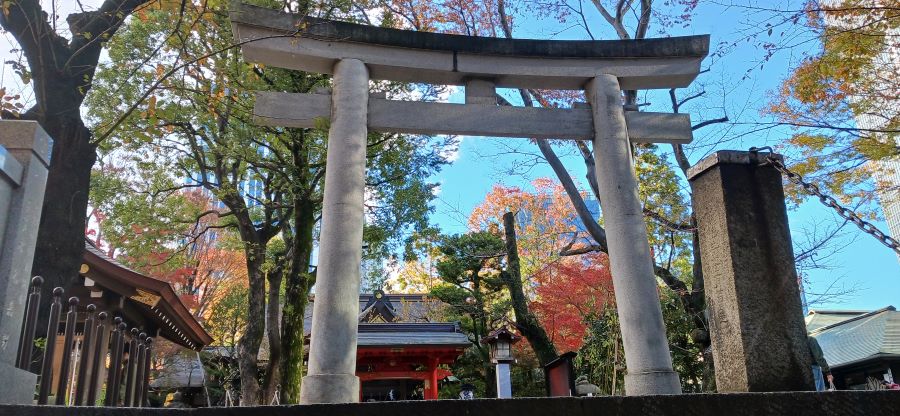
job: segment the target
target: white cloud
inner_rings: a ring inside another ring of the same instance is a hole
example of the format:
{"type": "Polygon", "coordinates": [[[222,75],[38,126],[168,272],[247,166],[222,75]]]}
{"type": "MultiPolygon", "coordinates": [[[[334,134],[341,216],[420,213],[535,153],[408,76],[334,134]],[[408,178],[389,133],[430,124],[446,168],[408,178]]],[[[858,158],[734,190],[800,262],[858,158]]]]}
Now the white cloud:
{"type": "Polygon", "coordinates": [[[465,135],[457,137],[457,145],[452,147],[443,149],[441,155],[443,157],[449,162],[452,163],[456,161],[460,158],[463,140],[465,139],[465,135]]]}

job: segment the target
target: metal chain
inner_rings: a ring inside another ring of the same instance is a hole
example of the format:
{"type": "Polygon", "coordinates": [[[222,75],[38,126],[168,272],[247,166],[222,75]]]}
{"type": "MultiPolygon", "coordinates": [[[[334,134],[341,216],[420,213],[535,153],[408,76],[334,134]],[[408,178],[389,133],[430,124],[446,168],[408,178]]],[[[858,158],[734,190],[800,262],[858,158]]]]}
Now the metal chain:
{"type": "Polygon", "coordinates": [[[775,153],[770,146],[757,148],[753,147],[748,150],[752,153],[757,153],[763,150],[767,150],[770,152],[765,156],[766,164],[770,165],[780,172],[791,182],[801,187],[809,194],[817,197],[824,205],[833,209],[844,219],[853,223],[863,231],[872,236],[899,255],[900,255],[900,242],[880,230],[874,225],[863,219],[855,212],[843,206],[833,197],[822,192],[818,186],[812,183],[806,182],[800,174],[793,172],[786,167],[782,161],[773,156],[775,153]]]}

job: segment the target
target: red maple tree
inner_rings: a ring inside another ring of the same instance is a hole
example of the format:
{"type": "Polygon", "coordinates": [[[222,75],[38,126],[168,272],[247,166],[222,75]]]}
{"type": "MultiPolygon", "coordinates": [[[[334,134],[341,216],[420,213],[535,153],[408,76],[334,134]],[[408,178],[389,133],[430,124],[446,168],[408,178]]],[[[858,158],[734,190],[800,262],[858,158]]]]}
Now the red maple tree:
{"type": "Polygon", "coordinates": [[[615,306],[612,278],[607,257],[605,253],[591,253],[573,258],[569,258],[550,264],[538,274],[540,283],[535,289],[537,296],[531,303],[530,307],[536,314],[556,347],[560,351],[577,351],[582,346],[587,330],[586,320],[601,314],[607,309],[615,306]]]}

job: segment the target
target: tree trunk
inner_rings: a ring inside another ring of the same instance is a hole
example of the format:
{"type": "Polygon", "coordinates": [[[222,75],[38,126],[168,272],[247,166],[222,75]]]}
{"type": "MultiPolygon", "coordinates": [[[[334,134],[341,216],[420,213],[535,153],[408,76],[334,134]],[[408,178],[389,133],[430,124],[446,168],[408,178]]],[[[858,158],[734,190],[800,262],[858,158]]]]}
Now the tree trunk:
{"type": "Polygon", "coordinates": [[[286,280],[282,320],[282,347],[283,357],[281,365],[282,381],[282,404],[292,404],[299,403],[301,382],[303,370],[304,319],[312,277],[309,272],[310,258],[313,246],[313,234],[315,223],[315,208],[313,202],[303,198],[295,207],[296,233],[294,237],[295,248],[292,262],[293,266],[289,272],[286,280]]]}
{"type": "MultiPolygon", "coordinates": [[[[91,169],[96,159],[96,147],[90,143],[91,133],[78,118],[64,116],[52,117],[33,116],[30,112],[27,117],[38,121],[54,141],[52,149],[52,161],[50,165],[37,240],[31,274],[43,276],[47,290],[60,286],[69,291],[78,281],[78,271],[82,262],[85,241],[84,236],[91,173],[91,169]]],[[[46,336],[51,296],[47,296],[45,291],[39,313],[37,337],[46,336]]]]}
{"type": "Polygon", "coordinates": [[[268,290],[268,297],[266,305],[266,334],[268,338],[269,354],[269,358],[266,369],[265,376],[263,399],[261,404],[271,404],[275,396],[278,392],[281,381],[281,362],[283,358],[282,350],[281,331],[281,326],[279,323],[279,312],[281,305],[280,294],[284,271],[284,267],[277,267],[276,270],[271,271],[267,274],[268,290]]]}
{"type": "Polygon", "coordinates": [[[556,349],[538,320],[530,311],[527,304],[527,300],[523,292],[515,228],[515,222],[513,213],[508,212],[503,215],[507,257],[507,271],[502,275],[505,284],[509,290],[516,319],[516,327],[528,341],[543,366],[558,357],[556,349]]]}
{"type": "Polygon", "coordinates": [[[240,370],[241,388],[241,405],[260,405],[261,391],[259,380],[258,361],[257,357],[264,332],[265,322],[264,316],[265,311],[266,295],[265,278],[262,272],[262,267],[265,257],[265,249],[256,244],[249,242],[245,242],[249,285],[247,326],[238,343],[238,361],[240,370]]]}
{"type": "Polygon", "coordinates": [[[284,354],[281,361],[282,383],[282,388],[281,392],[282,404],[298,404],[300,399],[300,390],[302,378],[304,374],[303,368],[305,331],[304,316],[308,301],[309,286],[307,282],[307,274],[297,279],[300,283],[291,288],[291,292],[302,294],[289,304],[286,296],[284,313],[282,319],[282,325],[287,329],[282,336],[282,350],[284,354]]]}
{"type": "MultiPolygon", "coordinates": [[[[92,143],[93,137],[81,118],[80,107],[89,89],[105,42],[99,42],[99,34],[111,37],[133,10],[148,0],[107,0],[96,10],[71,14],[66,17],[71,34],[70,40],[60,36],[38,0],[14,0],[4,2],[0,16],[0,26],[15,38],[28,62],[36,104],[23,115],[23,119],[37,121],[54,140],[33,264],[32,275],[42,275],[48,291],[58,285],[68,290],[76,282],[84,250],[84,238],[91,170],[96,158],[96,145],[92,143]]],[[[38,336],[46,336],[51,296],[42,296],[38,323],[38,336]]],[[[10,114],[4,113],[2,118],[11,118],[10,114]]]]}

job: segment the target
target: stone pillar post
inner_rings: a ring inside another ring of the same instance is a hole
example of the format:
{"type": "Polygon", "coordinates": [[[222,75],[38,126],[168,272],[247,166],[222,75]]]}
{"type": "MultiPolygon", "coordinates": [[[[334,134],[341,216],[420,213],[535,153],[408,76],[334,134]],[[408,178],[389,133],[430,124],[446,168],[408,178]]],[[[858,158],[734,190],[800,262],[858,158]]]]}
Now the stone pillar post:
{"type": "Polygon", "coordinates": [[[682,393],[678,376],[673,370],[659,300],[645,222],[630,150],[618,78],[611,75],[599,75],[588,84],[586,92],[591,104],[595,128],[594,153],[603,217],[608,239],[609,255],[626,361],[625,391],[627,395],[676,394],[682,393]]]}
{"type": "Polygon", "coordinates": [[[3,381],[0,385],[0,403],[32,404],[37,375],[14,367],[20,338],[33,258],[45,189],[52,141],[36,121],[0,121],[0,195],[0,306],[3,312],[0,316],[0,372],[3,376],[3,381]]]}
{"type": "Polygon", "coordinates": [[[701,161],[689,170],[688,176],[693,188],[693,206],[699,229],[700,250],[703,254],[703,271],[717,387],[720,392],[756,392],[812,390],[811,362],[785,205],[781,174],[771,166],[760,166],[761,157],[745,151],[719,151],[701,161]]]}
{"type": "Polygon", "coordinates": [[[329,133],[321,232],[309,355],[308,375],[302,379],[301,400],[302,404],[357,402],[359,398],[359,378],[355,375],[361,262],[364,215],[363,209],[365,181],[368,91],[368,73],[364,63],[355,59],[344,59],[335,64],[331,122],[329,133]]]}
{"type": "Polygon", "coordinates": [[[504,362],[498,362],[495,367],[496,379],[497,398],[512,398],[511,373],[511,366],[510,362],[502,361],[504,362]]]}

